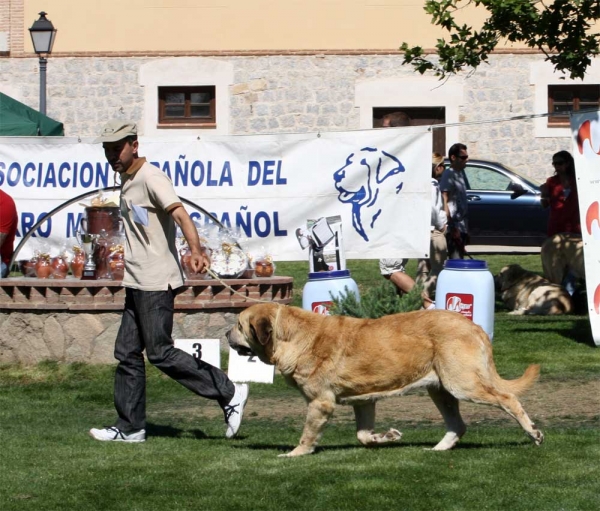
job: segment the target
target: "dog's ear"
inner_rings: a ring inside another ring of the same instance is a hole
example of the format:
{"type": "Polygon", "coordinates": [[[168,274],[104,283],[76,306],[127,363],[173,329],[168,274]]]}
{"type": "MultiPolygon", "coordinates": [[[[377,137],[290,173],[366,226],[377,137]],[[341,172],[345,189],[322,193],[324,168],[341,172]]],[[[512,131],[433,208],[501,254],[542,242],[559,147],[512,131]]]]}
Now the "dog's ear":
{"type": "MultiPolygon", "coordinates": [[[[400,173],[405,172],[405,167],[397,157],[387,152],[382,150],[379,162],[376,175],[377,183],[382,183],[389,178],[400,173]]],[[[402,181],[397,188],[397,194],[402,187],[402,181]]]]}
{"type": "Polygon", "coordinates": [[[263,346],[267,344],[271,341],[272,331],[272,326],[270,320],[266,318],[261,317],[251,325],[251,330],[256,340],[263,346]]]}
{"type": "Polygon", "coordinates": [[[508,276],[509,272],[509,267],[505,265],[500,271],[494,278],[495,286],[498,291],[503,292],[508,288],[507,284],[509,280],[508,276]]]}

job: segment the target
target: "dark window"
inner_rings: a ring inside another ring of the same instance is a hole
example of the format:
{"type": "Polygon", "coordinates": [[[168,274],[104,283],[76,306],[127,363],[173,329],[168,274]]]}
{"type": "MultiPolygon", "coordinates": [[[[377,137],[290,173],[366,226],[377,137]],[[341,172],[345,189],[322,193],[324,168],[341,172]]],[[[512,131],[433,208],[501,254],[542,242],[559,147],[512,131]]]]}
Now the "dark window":
{"type": "Polygon", "coordinates": [[[215,96],[215,86],[188,86],[184,87],[158,87],[159,103],[159,126],[166,127],[216,127],[215,96]]]}
{"type": "MultiPolygon", "coordinates": [[[[382,126],[382,119],[384,115],[396,112],[402,112],[408,115],[411,119],[411,126],[423,125],[428,126],[445,123],[445,107],[400,107],[377,107],[373,108],[373,127],[378,128],[382,126]]],[[[432,151],[444,155],[446,142],[445,137],[445,128],[435,128],[433,131],[433,144],[432,151]]]]}
{"type": "Polygon", "coordinates": [[[569,125],[569,114],[574,111],[590,109],[597,109],[600,105],[600,85],[548,85],[548,110],[549,114],[548,121],[548,126],[565,126],[569,125]]]}

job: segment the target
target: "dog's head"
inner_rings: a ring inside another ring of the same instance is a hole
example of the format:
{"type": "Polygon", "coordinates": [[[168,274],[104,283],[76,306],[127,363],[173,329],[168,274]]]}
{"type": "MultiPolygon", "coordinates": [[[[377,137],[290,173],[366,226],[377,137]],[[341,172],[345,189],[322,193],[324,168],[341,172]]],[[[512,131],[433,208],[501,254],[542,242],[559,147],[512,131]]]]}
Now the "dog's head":
{"type": "MultiPolygon", "coordinates": [[[[333,176],[336,190],[338,191],[338,200],[342,203],[351,204],[353,212],[353,227],[367,242],[369,238],[362,223],[362,208],[371,208],[373,220],[378,216],[383,206],[378,201],[380,188],[387,181],[386,186],[391,185],[397,195],[403,187],[403,181],[398,175],[406,171],[399,158],[383,150],[367,147],[349,155],[344,166],[334,172],[333,176]]],[[[374,222],[367,222],[368,226],[374,222]]]]}
{"type": "Polygon", "coordinates": [[[498,274],[494,278],[495,287],[497,292],[502,292],[510,288],[514,285],[529,272],[517,264],[512,264],[502,268],[498,274]]]}
{"type": "MultiPolygon", "coordinates": [[[[387,152],[368,147],[360,150],[357,154],[353,153],[348,156],[345,165],[334,173],[335,186],[339,193],[340,202],[354,203],[365,205],[376,199],[379,186],[389,178],[405,171],[404,167],[398,158],[387,152]]],[[[402,187],[402,182],[394,183],[398,190],[402,187]]]]}
{"type": "Polygon", "coordinates": [[[256,355],[262,361],[272,365],[272,357],[274,349],[274,328],[284,306],[274,303],[266,303],[251,306],[239,314],[237,323],[226,335],[230,347],[243,356],[247,356],[256,355]]]}

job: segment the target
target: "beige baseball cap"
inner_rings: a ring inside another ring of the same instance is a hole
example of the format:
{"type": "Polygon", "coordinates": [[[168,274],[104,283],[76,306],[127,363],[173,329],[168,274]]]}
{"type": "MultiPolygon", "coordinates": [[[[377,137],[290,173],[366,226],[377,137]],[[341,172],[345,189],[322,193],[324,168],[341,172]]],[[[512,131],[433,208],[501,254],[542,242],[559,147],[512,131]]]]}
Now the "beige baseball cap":
{"type": "Polygon", "coordinates": [[[100,136],[95,139],[94,143],[116,142],[130,136],[137,136],[137,125],[133,122],[121,120],[111,120],[103,128],[100,136]]]}

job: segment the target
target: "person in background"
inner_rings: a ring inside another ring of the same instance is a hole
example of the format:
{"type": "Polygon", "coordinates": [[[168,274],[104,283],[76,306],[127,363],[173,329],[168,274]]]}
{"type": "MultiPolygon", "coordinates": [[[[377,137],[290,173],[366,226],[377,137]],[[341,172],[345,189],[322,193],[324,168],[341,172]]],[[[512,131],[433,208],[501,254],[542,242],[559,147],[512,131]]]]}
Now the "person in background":
{"type": "Polygon", "coordinates": [[[95,141],[102,143],[106,158],[113,170],[121,176],[120,205],[126,237],[124,286],[126,290],[124,312],[115,345],[115,357],[119,362],[115,372],[114,401],[118,416],[114,425],[100,429],[92,428],[89,433],[94,439],[102,441],[143,442],[146,438],[146,390],[144,349],[149,361],[167,375],[200,396],[217,401],[223,410],[227,426],[226,437],[231,438],[237,434],[248,395],[248,385],[232,383],[223,371],[174,347],[172,332],[176,289],[185,283],[175,243],[175,224],[179,225],[191,250],[190,264],[194,272],[203,272],[210,264],[210,258],[200,243],[196,227],[175,192],[172,182],[161,170],[138,155],[137,125],[130,122],[115,120],[105,125],[101,136],[95,141]]]}
{"type": "Polygon", "coordinates": [[[17,231],[18,217],[16,207],[14,201],[11,196],[0,190],[0,278],[6,277],[10,271],[10,262],[13,255],[14,241],[17,231]]]}
{"type": "Polygon", "coordinates": [[[403,127],[411,125],[411,119],[409,115],[404,112],[399,111],[384,115],[382,119],[382,123],[381,127],[385,128],[390,127],[403,127]]]}
{"type": "MultiPolygon", "coordinates": [[[[414,287],[415,283],[414,279],[406,273],[406,266],[408,259],[387,258],[389,259],[379,259],[380,274],[385,278],[391,281],[397,288],[400,293],[407,293],[414,287]]],[[[409,116],[403,112],[394,112],[384,116],[382,120],[382,127],[399,127],[410,126],[411,120],[409,116]]]]}
{"type": "MultiPolygon", "coordinates": [[[[579,205],[574,159],[568,151],[564,150],[554,154],[552,158],[552,164],[554,168],[554,175],[548,178],[544,184],[540,187],[541,195],[540,203],[543,208],[550,208],[548,224],[548,238],[557,234],[568,234],[581,237],[581,229],[579,205]]],[[[577,277],[572,272],[568,272],[562,284],[571,296],[575,294],[577,277]]]]}
{"type": "Polygon", "coordinates": [[[418,265],[416,282],[424,286],[423,297],[426,304],[432,304],[435,296],[435,291],[438,275],[442,271],[444,263],[447,258],[447,244],[445,236],[447,228],[447,218],[442,197],[439,187],[439,180],[445,169],[444,161],[444,157],[438,153],[433,153],[432,158],[432,171],[431,188],[432,198],[431,221],[430,254],[429,259],[420,259],[418,265]]]}
{"type": "Polygon", "coordinates": [[[444,208],[448,221],[448,228],[446,234],[448,257],[452,259],[463,259],[466,253],[465,246],[469,243],[468,228],[468,213],[467,182],[465,170],[468,160],[467,146],[457,142],[451,146],[448,153],[450,165],[443,173],[439,184],[444,203],[444,208]]]}
{"type": "Polygon", "coordinates": [[[560,151],[553,155],[552,162],[555,171],[553,176],[549,177],[541,187],[541,205],[545,208],[550,208],[548,224],[548,237],[560,233],[581,234],[581,229],[577,188],[574,160],[571,154],[567,151],[560,151]]]}

